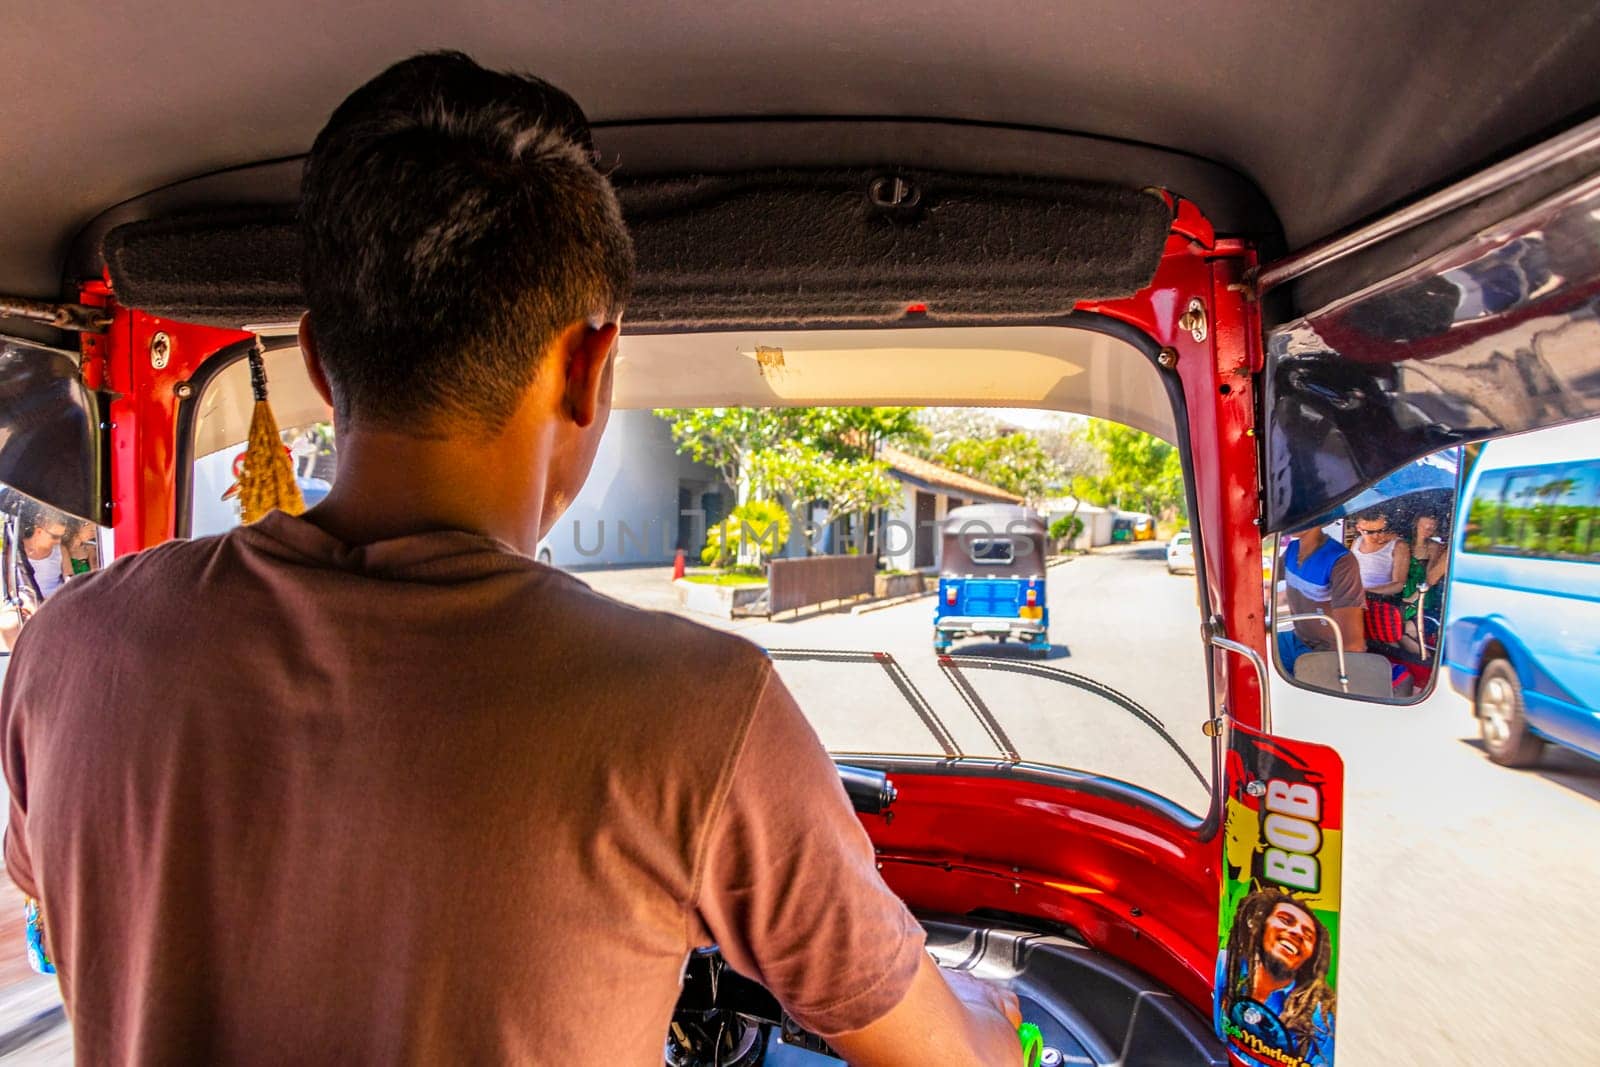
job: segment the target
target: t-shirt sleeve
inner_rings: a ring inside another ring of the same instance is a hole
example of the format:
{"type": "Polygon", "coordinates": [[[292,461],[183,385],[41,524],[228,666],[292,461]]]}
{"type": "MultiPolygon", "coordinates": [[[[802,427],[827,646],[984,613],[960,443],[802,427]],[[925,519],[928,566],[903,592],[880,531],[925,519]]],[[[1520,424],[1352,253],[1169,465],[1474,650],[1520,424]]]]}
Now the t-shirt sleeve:
{"type": "Polygon", "coordinates": [[[32,859],[27,847],[26,822],[27,791],[23,754],[22,724],[16,697],[21,667],[13,659],[0,696],[0,760],[3,766],[9,798],[8,819],[4,834],[4,860],[7,874],[26,896],[37,898],[32,859]]]}
{"type": "Polygon", "coordinates": [[[763,984],[803,1026],[825,1037],[860,1029],[889,1013],[907,994],[924,952],[924,932],[878,874],[874,851],[844,792],[836,768],[780,678],[770,669],[719,812],[712,821],[697,899],[698,917],[732,967],[763,984]]]}
{"type": "Polygon", "coordinates": [[[1330,575],[1330,606],[1335,609],[1365,606],[1365,593],[1361,578],[1359,566],[1354,556],[1346,553],[1335,562],[1330,575]]]}

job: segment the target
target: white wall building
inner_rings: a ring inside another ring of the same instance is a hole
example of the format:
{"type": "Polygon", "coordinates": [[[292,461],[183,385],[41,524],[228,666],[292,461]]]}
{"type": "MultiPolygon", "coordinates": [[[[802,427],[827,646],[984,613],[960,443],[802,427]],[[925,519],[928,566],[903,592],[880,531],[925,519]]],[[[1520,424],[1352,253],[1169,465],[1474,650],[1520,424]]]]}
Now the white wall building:
{"type": "MultiPolygon", "coordinates": [[[[691,565],[696,565],[708,526],[720,520],[732,506],[732,497],[715,470],[677,454],[668,424],[646,409],[612,412],[586,484],[539,548],[539,559],[566,568],[671,563],[679,545],[685,548],[691,565]]],[[[238,502],[222,498],[234,479],[233,460],[245,447],[241,444],[202,456],[194,465],[192,536],[223,532],[239,523],[238,502]]]]}

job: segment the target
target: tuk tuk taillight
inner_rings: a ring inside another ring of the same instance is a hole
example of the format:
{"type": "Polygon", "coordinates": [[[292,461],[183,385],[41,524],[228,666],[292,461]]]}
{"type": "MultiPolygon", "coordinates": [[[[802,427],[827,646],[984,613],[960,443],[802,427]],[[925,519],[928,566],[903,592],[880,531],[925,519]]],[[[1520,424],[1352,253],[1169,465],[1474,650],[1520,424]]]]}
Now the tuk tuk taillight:
{"type": "Polygon", "coordinates": [[[1033,588],[1029,588],[1026,592],[1026,604],[1031,607],[1037,606],[1037,590],[1033,588]]]}
{"type": "Polygon", "coordinates": [[[946,586],[946,604],[949,606],[956,606],[958,591],[956,584],[950,584],[946,586]]]}

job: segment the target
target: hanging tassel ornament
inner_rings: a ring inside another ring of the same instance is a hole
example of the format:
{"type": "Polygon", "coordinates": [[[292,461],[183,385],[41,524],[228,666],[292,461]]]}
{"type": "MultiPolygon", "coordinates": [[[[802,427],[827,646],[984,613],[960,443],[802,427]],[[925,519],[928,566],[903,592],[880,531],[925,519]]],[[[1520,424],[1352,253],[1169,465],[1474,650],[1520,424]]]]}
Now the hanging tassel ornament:
{"type": "Polygon", "coordinates": [[[295,478],[290,458],[282,442],[278,426],[268,402],[263,348],[258,340],[248,358],[254,403],[246,450],[238,484],[242,521],[247,524],[258,520],[275,509],[297,516],[305,511],[305,503],[295,478]]]}

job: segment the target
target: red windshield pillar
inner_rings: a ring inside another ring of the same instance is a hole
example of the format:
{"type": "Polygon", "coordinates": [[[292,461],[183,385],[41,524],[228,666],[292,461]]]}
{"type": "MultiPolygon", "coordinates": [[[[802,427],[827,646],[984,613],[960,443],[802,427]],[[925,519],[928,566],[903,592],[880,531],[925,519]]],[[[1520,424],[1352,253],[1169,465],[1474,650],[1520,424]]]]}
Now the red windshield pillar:
{"type": "MultiPolygon", "coordinates": [[[[1259,319],[1244,278],[1255,263],[1254,251],[1244,242],[1215,239],[1200,213],[1186,201],[1177,201],[1173,231],[1152,284],[1133,298],[1080,304],[1079,309],[1115,317],[1140,329],[1161,347],[1160,363],[1181,380],[1187,413],[1195,512],[1191,519],[1203,551],[1206,586],[1212,613],[1221,619],[1226,636],[1266,655],[1260,526],[1260,478],[1256,440],[1255,374],[1261,367],[1259,319]]],[[[1247,661],[1231,653],[1218,656],[1216,704],[1247,725],[1260,726],[1262,694],[1255,672],[1247,661]]]]}
{"type": "MultiPolygon", "coordinates": [[[[110,299],[114,319],[108,333],[86,352],[86,375],[93,373],[111,398],[106,410],[105,446],[109,452],[111,513],[100,520],[113,528],[115,553],[120,556],[175,537],[177,439],[177,413],[183,385],[203,361],[222,347],[250,338],[248,332],[197,325],[160,318],[118,305],[110,299]]],[[[108,289],[98,281],[84,288],[84,301],[107,305],[108,289]]]]}

